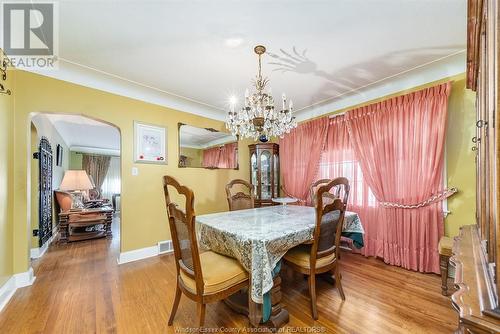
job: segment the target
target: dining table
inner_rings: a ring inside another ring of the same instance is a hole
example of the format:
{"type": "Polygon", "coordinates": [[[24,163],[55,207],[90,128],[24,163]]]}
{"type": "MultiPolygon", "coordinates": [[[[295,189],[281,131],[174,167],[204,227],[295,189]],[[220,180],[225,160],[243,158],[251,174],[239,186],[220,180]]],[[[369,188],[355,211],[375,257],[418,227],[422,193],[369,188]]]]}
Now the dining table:
{"type": "MultiPolygon", "coordinates": [[[[199,243],[202,250],[210,250],[237,259],[249,274],[249,286],[248,291],[239,292],[225,302],[236,311],[247,315],[252,326],[258,327],[262,325],[273,328],[278,328],[286,324],[289,320],[288,311],[281,304],[281,280],[279,273],[281,266],[281,260],[287,251],[294,247],[312,240],[316,221],[316,211],[314,207],[291,205],[285,208],[278,206],[272,206],[250,209],[215,213],[196,216],[199,243]]],[[[353,212],[346,211],[342,232],[344,236],[357,239],[353,244],[357,247],[362,243],[364,231],[358,215],[353,212]]],[[[338,215],[340,211],[333,211],[328,214],[338,215]]],[[[331,222],[336,217],[329,217],[331,222]]]]}

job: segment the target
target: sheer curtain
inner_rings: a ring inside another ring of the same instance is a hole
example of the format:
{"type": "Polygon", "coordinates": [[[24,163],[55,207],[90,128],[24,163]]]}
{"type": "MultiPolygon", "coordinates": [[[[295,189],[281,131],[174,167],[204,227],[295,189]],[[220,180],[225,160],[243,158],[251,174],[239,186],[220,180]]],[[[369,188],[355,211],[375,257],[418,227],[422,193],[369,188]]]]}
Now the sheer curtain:
{"type": "Polygon", "coordinates": [[[113,194],[119,194],[121,190],[120,167],[120,157],[111,157],[109,167],[106,175],[103,182],[102,187],[102,198],[106,198],[111,200],[113,194]]]}
{"type": "MultiPolygon", "coordinates": [[[[327,137],[321,157],[317,179],[333,179],[337,177],[348,177],[351,187],[348,202],[348,210],[357,213],[366,231],[370,226],[377,225],[379,206],[372,191],[364,179],[359,162],[352,147],[344,114],[330,119],[327,137]]],[[[366,246],[359,251],[353,247],[353,252],[360,252],[366,256],[366,246]]],[[[366,234],[364,243],[366,244],[366,234]]]]}
{"type": "Polygon", "coordinates": [[[422,272],[439,272],[438,241],[443,234],[444,220],[442,209],[442,201],[454,192],[443,188],[444,148],[448,101],[451,83],[447,83],[349,111],[344,115],[328,119],[328,128],[325,140],[321,141],[321,128],[308,132],[301,131],[304,138],[282,142],[289,144],[286,150],[280,149],[285,156],[282,160],[291,159],[292,163],[282,167],[286,187],[288,180],[297,180],[296,185],[299,189],[291,195],[298,196],[316,179],[344,176],[350,180],[351,188],[348,209],[358,213],[365,229],[363,255],[381,257],[386,263],[422,272]],[[318,163],[313,156],[303,151],[311,147],[311,141],[323,149],[318,163]],[[304,169],[313,170],[315,166],[320,166],[312,181],[305,177],[304,169]]]}
{"type": "Polygon", "coordinates": [[[378,207],[373,193],[364,180],[360,165],[351,146],[348,129],[345,121],[345,117],[342,115],[330,119],[328,132],[321,157],[317,179],[332,179],[338,177],[347,177],[350,182],[351,190],[349,198],[349,208],[359,208],[368,207],[373,208],[378,207]]]}

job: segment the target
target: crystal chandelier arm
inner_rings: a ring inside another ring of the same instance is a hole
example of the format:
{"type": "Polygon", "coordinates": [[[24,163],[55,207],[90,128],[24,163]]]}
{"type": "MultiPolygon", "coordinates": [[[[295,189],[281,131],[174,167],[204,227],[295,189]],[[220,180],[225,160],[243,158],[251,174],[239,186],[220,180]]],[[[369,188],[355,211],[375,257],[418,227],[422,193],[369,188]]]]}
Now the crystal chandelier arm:
{"type": "Polygon", "coordinates": [[[270,81],[266,78],[262,77],[262,55],[266,50],[264,46],[258,45],[253,49],[258,56],[258,73],[253,82],[256,92],[250,94],[248,88],[245,92],[245,100],[244,105],[238,112],[234,111],[234,105],[228,113],[226,125],[233,135],[241,135],[242,138],[252,138],[256,139],[262,136],[270,137],[277,136],[282,136],[298,125],[292,114],[293,102],[289,101],[289,110],[286,109],[286,97],[283,93],[282,99],[283,107],[281,111],[274,108],[274,101],[270,89],[266,93],[266,86],[270,81]]]}

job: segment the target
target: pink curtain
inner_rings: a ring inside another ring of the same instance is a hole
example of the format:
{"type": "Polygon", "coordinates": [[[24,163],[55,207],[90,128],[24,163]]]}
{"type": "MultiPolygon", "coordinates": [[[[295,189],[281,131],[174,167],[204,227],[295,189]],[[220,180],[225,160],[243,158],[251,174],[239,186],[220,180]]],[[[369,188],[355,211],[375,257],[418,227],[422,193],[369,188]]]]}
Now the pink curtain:
{"type": "Polygon", "coordinates": [[[226,144],[220,148],[219,155],[218,167],[221,168],[236,168],[237,166],[236,157],[237,143],[228,143],[230,144],[226,144]]]}
{"type": "Polygon", "coordinates": [[[205,167],[209,168],[213,168],[217,167],[217,165],[219,157],[219,147],[212,147],[214,148],[204,149],[202,152],[203,155],[202,160],[202,166],[205,167]]]}
{"type": "MultiPolygon", "coordinates": [[[[358,214],[365,229],[370,225],[377,224],[379,207],[372,191],[364,180],[362,172],[349,138],[349,133],[345,119],[345,116],[341,115],[330,119],[327,137],[321,157],[319,171],[317,179],[333,179],[337,177],[347,177],[350,182],[351,189],[348,202],[348,210],[358,214]]],[[[359,252],[355,247],[352,252],[359,252]]]]}
{"type": "Polygon", "coordinates": [[[443,219],[441,203],[442,198],[432,201],[431,197],[443,191],[442,177],[448,97],[451,83],[441,85],[350,111],[345,114],[346,127],[349,132],[349,139],[363,175],[363,181],[372,190],[380,208],[368,216],[361,216],[365,229],[365,246],[363,251],[365,255],[382,257],[386,263],[424,272],[439,272],[438,253],[437,247],[439,239],[443,234],[443,219]]]}
{"type": "Polygon", "coordinates": [[[303,201],[307,201],[308,197],[309,186],[313,182],[318,170],[318,165],[328,129],[328,118],[323,117],[306,123],[301,124],[296,128],[279,140],[280,150],[281,168],[283,179],[283,185],[286,193],[303,201]]]}
{"type": "Polygon", "coordinates": [[[237,168],[237,157],[236,159],[237,151],[237,143],[230,143],[222,146],[218,146],[203,150],[202,165],[203,167],[212,168],[237,168]]]}

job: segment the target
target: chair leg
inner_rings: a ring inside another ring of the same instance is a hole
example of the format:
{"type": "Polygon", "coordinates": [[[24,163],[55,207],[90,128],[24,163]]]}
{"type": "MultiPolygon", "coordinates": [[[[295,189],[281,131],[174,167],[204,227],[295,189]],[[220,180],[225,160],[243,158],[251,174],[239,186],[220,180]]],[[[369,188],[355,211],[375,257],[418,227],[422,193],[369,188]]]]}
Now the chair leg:
{"type": "Polygon", "coordinates": [[[447,295],[448,285],[448,269],[449,257],[444,255],[440,255],[440,268],[442,283],[442,287],[441,285],[442,291],[442,295],[446,296],[447,295]]]}
{"type": "Polygon", "coordinates": [[[199,327],[203,327],[204,323],[205,317],[206,304],[200,303],[198,303],[198,309],[199,323],[199,327]]]}
{"type": "Polygon", "coordinates": [[[172,307],[171,313],[168,321],[168,325],[171,326],[173,323],[174,318],[177,311],[182,292],[178,285],[176,285],[176,288],[174,300],[172,307]]]}
{"type": "Polygon", "coordinates": [[[313,319],[317,320],[318,318],[316,302],[316,283],[315,274],[312,274],[308,276],[308,281],[310,297],[311,309],[311,311],[313,319]]]}
{"type": "Polygon", "coordinates": [[[341,282],[342,278],[340,272],[339,265],[338,262],[335,266],[334,274],[335,276],[335,283],[340,295],[342,300],[345,301],[345,295],[342,287],[342,283],[341,282]]]}

